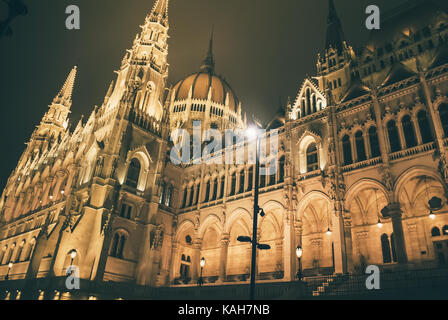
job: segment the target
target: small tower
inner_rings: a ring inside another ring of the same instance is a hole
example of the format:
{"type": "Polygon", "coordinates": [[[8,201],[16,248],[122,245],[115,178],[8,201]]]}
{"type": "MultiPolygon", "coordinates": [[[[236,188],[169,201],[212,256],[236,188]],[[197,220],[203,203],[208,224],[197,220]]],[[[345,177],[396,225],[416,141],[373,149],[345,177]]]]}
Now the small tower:
{"type": "Polygon", "coordinates": [[[154,117],[158,120],[161,120],[163,113],[163,105],[167,76],[168,78],[168,64],[167,60],[168,52],[168,43],[167,45],[169,27],[168,18],[168,6],[169,0],[157,0],[151,11],[147,16],[144,24],[140,26],[142,30],[135,38],[132,48],[127,51],[121,65],[116,82],[116,87],[108,99],[108,103],[107,110],[118,108],[120,101],[128,101],[136,111],[154,117]]]}
{"type": "Polygon", "coordinates": [[[350,73],[350,64],[354,57],[354,50],[347,44],[340,19],[339,18],[334,4],[334,0],[329,0],[329,11],[327,21],[327,30],[325,48],[324,54],[318,54],[317,65],[317,69],[318,77],[315,78],[319,81],[319,89],[323,92],[327,92],[337,99],[334,100],[338,101],[350,86],[350,82],[351,78],[350,73]]]}

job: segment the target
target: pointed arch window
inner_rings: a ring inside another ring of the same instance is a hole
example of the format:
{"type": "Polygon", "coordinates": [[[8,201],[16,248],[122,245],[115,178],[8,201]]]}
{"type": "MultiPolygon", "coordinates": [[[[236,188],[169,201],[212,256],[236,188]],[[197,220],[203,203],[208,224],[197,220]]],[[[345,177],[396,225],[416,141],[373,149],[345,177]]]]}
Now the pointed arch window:
{"type": "Polygon", "coordinates": [[[167,207],[171,207],[172,196],[173,192],[173,187],[171,184],[166,190],[165,198],[164,201],[164,205],[167,207]]]}
{"type": "Polygon", "coordinates": [[[225,183],[225,177],[223,176],[222,178],[221,176],[220,192],[219,199],[222,199],[224,195],[225,183]]]}
{"type": "Polygon", "coordinates": [[[400,150],[401,150],[400,141],[396,124],[394,120],[390,120],[387,124],[387,128],[389,140],[390,150],[392,152],[396,152],[400,150]]]}
{"type": "Polygon", "coordinates": [[[130,163],[129,167],[126,181],[126,185],[131,186],[129,187],[137,188],[140,173],[141,167],[139,159],[133,158],[130,163]]]}
{"type": "Polygon", "coordinates": [[[254,171],[254,170],[253,166],[249,168],[248,175],[248,180],[247,191],[251,191],[253,188],[254,171]]]}
{"type": "Polygon", "coordinates": [[[433,141],[433,137],[431,131],[430,125],[428,119],[426,111],[422,110],[417,114],[418,123],[422,140],[423,143],[425,144],[430,142],[433,141]]]}
{"type": "Polygon", "coordinates": [[[375,126],[371,126],[373,127],[370,127],[368,132],[369,134],[369,138],[371,153],[372,157],[375,158],[380,156],[380,150],[378,137],[377,130],[375,126]]]}
{"type": "Polygon", "coordinates": [[[446,103],[439,105],[439,115],[444,133],[444,137],[448,137],[448,104],[444,104],[446,103]]]}
{"type": "Polygon", "coordinates": [[[123,259],[123,254],[124,248],[126,241],[126,236],[122,234],[118,233],[115,233],[112,243],[110,251],[110,256],[121,259],[123,259]]]}
{"type": "Polygon", "coordinates": [[[184,194],[183,199],[182,207],[185,208],[187,204],[188,189],[187,186],[184,190],[184,194]]]}
{"type": "Polygon", "coordinates": [[[279,161],[279,173],[278,182],[280,183],[284,182],[285,170],[285,156],[282,156],[279,161]]]}
{"type": "Polygon", "coordinates": [[[365,161],[367,157],[366,156],[364,139],[362,131],[361,132],[360,130],[356,132],[355,137],[356,148],[357,156],[357,161],[365,161]]]}
{"type": "Polygon", "coordinates": [[[342,139],[342,144],[344,163],[346,165],[348,165],[353,163],[351,147],[350,138],[348,135],[345,135],[342,139]]]}
{"type": "Polygon", "coordinates": [[[212,199],[212,201],[217,199],[218,185],[218,180],[216,177],[213,182],[213,189],[211,201],[212,199]]]}
{"type": "Polygon", "coordinates": [[[236,187],[236,172],[233,172],[231,175],[231,186],[229,195],[235,195],[236,187]]]}
{"type": "Polygon", "coordinates": [[[245,180],[245,171],[244,169],[240,171],[239,178],[239,193],[243,193],[244,192],[245,180]]]}
{"type": "Polygon", "coordinates": [[[432,237],[436,237],[441,235],[440,230],[438,227],[433,227],[431,231],[431,235],[432,237]]]}
{"type": "Polygon", "coordinates": [[[308,147],[306,151],[307,171],[308,172],[314,171],[318,169],[318,151],[317,146],[315,143],[311,143],[308,147]]]}
{"type": "Polygon", "coordinates": [[[166,192],[166,186],[167,188],[165,181],[163,181],[161,185],[161,192],[159,200],[159,204],[163,204],[164,202],[164,200],[166,192]]]}
{"type": "Polygon", "coordinates": [[[413,126],[411,120],[411,119],[409,115],[405,115],[401,120],[403,131],[404,136],[406,144],[406,148],[416,147],[417,143],[413,126]]]}
{"type": "Polygon", "coordinates": [[[445,225],[442,229],[442,234],[444,235],[448,235],[448,225],[445,225]]]}
{"type": "Polygon", "coordinates": [[[210,194],[210,180],[208,180],[206,184],[206,188],[205,193],[204,202],[208,202],[210,199],[209,200],[210,194]]]}
{"type": "Polygon", "coordinates": [[[189,207],[193,205],[194,203],[193,204],[195,190],[195,186],[193,185],[190,189],[189,187],[190,192],[189,196],[189,200],[188,205],[189,207]]]}

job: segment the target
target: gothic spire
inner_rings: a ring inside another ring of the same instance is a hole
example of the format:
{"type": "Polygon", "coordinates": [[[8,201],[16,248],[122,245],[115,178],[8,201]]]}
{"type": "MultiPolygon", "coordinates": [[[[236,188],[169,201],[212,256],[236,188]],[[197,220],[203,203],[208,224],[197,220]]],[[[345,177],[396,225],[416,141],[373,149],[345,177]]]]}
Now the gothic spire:
{"type": "Polygon", "coordinates": [[[338,50],[338,52],[342,52],[343,42],[345,41],[345,37],[340,20],[337,14],[334,2],[334,0],[329,0],[329,12],[327,20],[327,26],[326,45],[326,49],[329,49],[331,47],[338,50]]]}
{"type": "Polygon", "coordinates": [[[168,27],[168,10],[169,0],[157,0],[153,7],[149,16],[151,22],[158,22],[164,26],[164,27],[168,27]]]}
{"type": "Polygon", "coordinates": [[[56,97],[54,98],[53,103],[54,104],[58,104],[63,105],[67,107],[71,107],[71,99],[77,71],[77,66],[75,66],[71,71],[68,76],[63,86],[56,97]]]}
{"type": "Polygon", "coordinates": [[[213,43],[214,31],[214,27],[212,27],[211,38],[210,37],[209,47],[206,58],[203,61],[201,67],[201,71],[207,72],[209,73],[213,73],[215,65],[213,51],[213,43]]]}

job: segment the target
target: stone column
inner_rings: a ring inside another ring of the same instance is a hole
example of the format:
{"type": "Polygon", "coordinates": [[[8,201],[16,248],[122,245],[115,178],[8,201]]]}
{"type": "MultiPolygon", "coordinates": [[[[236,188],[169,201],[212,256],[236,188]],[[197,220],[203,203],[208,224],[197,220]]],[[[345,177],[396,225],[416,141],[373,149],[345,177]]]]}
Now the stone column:
{"type": "Polygon", "coordinates": [[[402,212],[399,203],[391,203],[388,207],[388,213],[392,220],[393,231],[394,233],[396,251],[397,255],[398,263],[402,264],[406,264],[407,262],[406,246],[404,236],[402,220],[402,212]]]}
{"type": "Polygon", "coordinates": [[[351,224],[351,220],[344,219],[344,232],[346,249],[347,263],[347,272],[352,272],[354,271],[353,266],[353,252],[352,237],[351,224]]]}
{"type": "Polygon", "coordinates": [[[284,234],[282,255],[283,257],[283,262],[284,280],[289,281],[293,280],[297,271],[295,270],[296,260],[294,234],[294,217],[293,213],[285,213],[284,226],[284,234]]]}
{"type": "Polygon", "coordinates": [[[200,256],[202,244],[202,239],[196,239],[194,242],[193,247],[193,251],[191,269],[192,275],[191,279],[193,284],[196,283],[199,277],[200,267],[200,261],[201,257],[200,256]]]}
{"type": "Polygon", "coordinates": [[[176,259],[178,255],[179,247],[178,249],[178,244],[174,242],[172,245],[171,264],[170,262],[171,267],[169,271],[169,283],[173,285],[176,274],[176,270],[177,266],[176,259]]]}
{"type": "Polygon", "coordinates": [[[226,279],[226,272],[227,262],[229,241],[229,234],[223,234],[223,236],[221,240],[220,263],[219,268],[219,277],[218,281],[223,283],[226,279]]]}
{"type": "Polygon", "coordinates": [[[334,248],[334,274],[343,274],[347,272],[347,256],[345,238],[345,231],[343,218],[342,211],[338,210],[335,215],[333,215],[332,219],[332,223],[334,230],[333,235],[332,233],[334,248]]]}

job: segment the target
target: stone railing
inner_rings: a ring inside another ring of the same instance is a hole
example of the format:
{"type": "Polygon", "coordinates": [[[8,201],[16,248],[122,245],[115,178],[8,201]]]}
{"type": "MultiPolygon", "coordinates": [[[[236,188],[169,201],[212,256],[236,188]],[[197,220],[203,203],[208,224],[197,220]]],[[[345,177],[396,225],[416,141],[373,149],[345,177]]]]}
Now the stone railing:
{"type": "Polygon", "coordinates": [[[131,109],[129,115],[129,121],[144,129],[153,133],[160,137],[161,135],[162,130],[162,126],[161,122],[150,116],[149,115],[137,110],[133,109],[131,109]]]}
{"type": "Polygon", "coordinates": [[[381,157],[378,157],[370,159],[364,161],[358,162],[348,165],[344,166],[342,169],[343,172],[348,172],[364,168],[369,167],[371,167],[381,163],[381,157]]]}
{"type": "Polygon", "coordinates": [[[425,144],[403,150],[396,152],[393,153],[389,155],[389,160],[392,161],[412,156],[417,154],[422,153],[433,150],[435,146],[434,147],[434,142],[430,142],[430,143],[425,144]]]}

